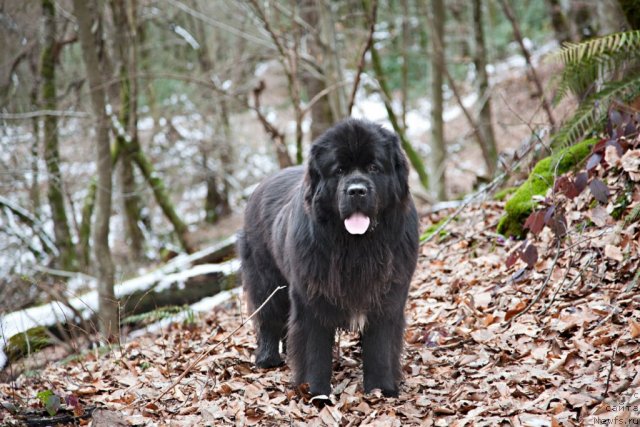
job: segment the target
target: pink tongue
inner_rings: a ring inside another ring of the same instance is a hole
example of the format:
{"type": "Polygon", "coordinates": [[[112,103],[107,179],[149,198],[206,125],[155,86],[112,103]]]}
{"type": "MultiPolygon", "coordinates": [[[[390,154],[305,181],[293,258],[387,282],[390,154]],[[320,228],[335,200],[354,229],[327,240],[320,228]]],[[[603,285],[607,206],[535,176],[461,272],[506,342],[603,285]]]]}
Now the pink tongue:
{"type": "Polygon", "coordinates": [[[370,224],[370,219],[366,216],[361,213],[355,213],[351,215],[351,216],[344,220],[345,227],[350,234],[364,234],[367,230],[370,224]]]}

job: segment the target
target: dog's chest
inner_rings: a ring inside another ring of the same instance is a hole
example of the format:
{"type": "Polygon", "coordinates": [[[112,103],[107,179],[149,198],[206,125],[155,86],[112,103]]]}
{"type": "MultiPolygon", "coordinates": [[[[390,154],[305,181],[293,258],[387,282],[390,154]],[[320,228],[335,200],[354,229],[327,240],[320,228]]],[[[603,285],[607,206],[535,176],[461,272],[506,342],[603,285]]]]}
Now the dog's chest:
{"type": "Polygon", "coordinates": [[[367,321],[367,317],[365,313],[354,313],[350,315],[348,329],[354,332],[359,332],[363,331],[367,321]]]}

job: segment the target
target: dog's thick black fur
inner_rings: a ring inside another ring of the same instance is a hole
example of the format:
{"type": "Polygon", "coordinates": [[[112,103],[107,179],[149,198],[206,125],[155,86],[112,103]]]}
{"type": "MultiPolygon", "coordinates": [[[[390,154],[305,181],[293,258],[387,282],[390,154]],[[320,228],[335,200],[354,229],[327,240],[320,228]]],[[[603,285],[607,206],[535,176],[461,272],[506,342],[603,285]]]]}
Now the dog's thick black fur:
{"type": "Polygon", "coordinates": [[[386,396],[397,396],[401,377],[401,357],[405,324],[404,309],[410,281],[416,266],[418,249],[418,218],[408,187],[408,164],[396,135],[375,124],[360,120],[350,119],[333,126],[312,144],[308,166],[288,168],[262,182],[252,195],[246,208],[244,229],[239,239],[243,281],[251,309],[257,309],[278,286],[287,285],[287,289],[276,294],[254,318],[257,337],[256,366],[266,368],[280,365],[279,342],[286,340],[288,362],[292,370],[294,384],[309,383],[312,395],[329,394],[332,365],[332,350],[336,328],[360,330],[364,365],[364,388],[367,393],[379,387],[386,396]],[[347,227],[348,222],[360,224],[356,229],[347,227]]]}

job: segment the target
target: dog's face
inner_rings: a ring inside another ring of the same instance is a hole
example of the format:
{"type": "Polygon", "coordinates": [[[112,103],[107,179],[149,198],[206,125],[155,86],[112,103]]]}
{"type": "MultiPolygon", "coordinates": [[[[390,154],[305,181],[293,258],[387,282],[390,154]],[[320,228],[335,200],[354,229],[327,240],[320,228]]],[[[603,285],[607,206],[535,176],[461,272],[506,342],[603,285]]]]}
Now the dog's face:
{"type": "Polygon", "coordinates": [[[408,197],[408,165],[396,135],[377,125],[367,122],[347,120],[333,127],[319,137],[312,146],[305,179],[305,204],[308,212],[321,222],[334,221],[344,226],[345,232],[352,234],[364,234],[373,230],[383,214],[388,209],[404,205],[408,197]]]}

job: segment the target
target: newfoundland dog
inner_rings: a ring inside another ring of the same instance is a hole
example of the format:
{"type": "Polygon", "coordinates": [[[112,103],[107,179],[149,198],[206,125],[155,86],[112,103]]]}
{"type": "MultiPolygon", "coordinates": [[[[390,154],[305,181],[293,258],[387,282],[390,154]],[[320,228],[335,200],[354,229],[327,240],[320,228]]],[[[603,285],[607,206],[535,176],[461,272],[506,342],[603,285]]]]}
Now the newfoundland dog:
{"type": "Polygon", "coordinates": [[[313,143],[307,166],[287,168],[262,182],[251,196],[246,209],[244,229],[239,238],[243,282],[251,309],[259,308],[277,287],[286,285],[288,289],[277,292],[256,315],[254,324],[257,335],[256,365],[262,369],[282,365],[279,344],[282,339],[292,373],[294,385],[309,383],[311,393],[329,395],[332,366],[332,353],[336,329],[359,331],[361,335],[365,393],[379,387],[385,396],[397,396],[401,377],[401,357],[405,324],[404,309],[410,282],[416,266],[418,250],[418,218],[408,187],[408,163],[396,135],[371,122],[349,119],[330,128],[313,143]]]}

